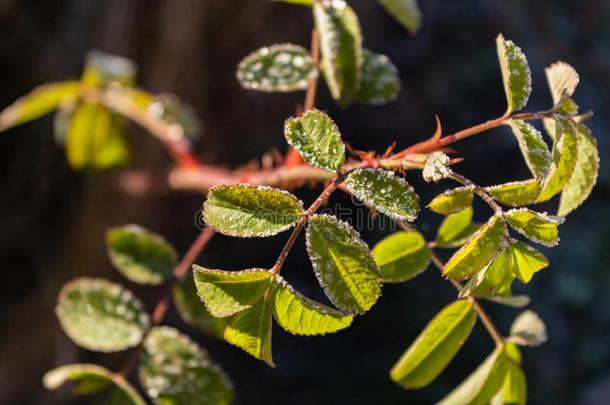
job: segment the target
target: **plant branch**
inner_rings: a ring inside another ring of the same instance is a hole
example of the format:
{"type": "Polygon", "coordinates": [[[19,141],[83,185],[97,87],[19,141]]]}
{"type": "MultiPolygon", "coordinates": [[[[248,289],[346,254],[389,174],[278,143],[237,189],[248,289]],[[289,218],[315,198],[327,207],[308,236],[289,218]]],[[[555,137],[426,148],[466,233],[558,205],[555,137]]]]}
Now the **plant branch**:
{"type": "MultiPolygon", "coordinates": [[[[318,74],[316,74],[309,78],[303,109],[305,111],[309,110],[313,108],[315,104],[316,94],[317,92],[318,74]]],[[[320,40],[318,31],[314,28],[311,34],[311,54],[312,64],[315,70],[319,70],[320,48],[320,40]]]]}
{"type": "Polygon", "coordinates": [[[475,193],[493,209],[496,214],[502,215],[503,211],[501,207],[489,194],[485,189],[477,185],[470,180],[463,176],[457,173],[451,172],[450,178],[458,182],[463,185],[468,187],[472,187],[475,193]]]}

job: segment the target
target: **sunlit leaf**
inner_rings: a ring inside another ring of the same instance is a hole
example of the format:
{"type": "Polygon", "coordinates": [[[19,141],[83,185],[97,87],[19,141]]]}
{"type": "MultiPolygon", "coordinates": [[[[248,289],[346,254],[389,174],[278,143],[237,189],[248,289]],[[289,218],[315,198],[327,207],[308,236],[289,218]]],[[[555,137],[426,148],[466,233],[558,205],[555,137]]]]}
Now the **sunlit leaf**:
{"type": "Polygon", "coordinates": [[[380,241],[374,248],[372,252],[375,259],[380,269],[384,282],[400,282],[405,281],[414,277],[426,269],[429,265],[431,254],[430,249],[427,247],[425,238],[418,232],[414,231],[403,231],[394,233],[380,241]]]}
{"type": "Polygon", "coordinates": [[[540,180],[535,179],[526,180],[506,183],[501,185],[487,187],[486,190],[496,201],[506,205],[516,207],[528,205],[536,202],[541,190],[540,180]]]}
{"type": "Polygon", "coordinates": [[[107,231],[106,239],[109,256],[113,264],[126,278],[137,283],[154,285],[161,284],[172,276],[174,267],[176,263],[176,252],[168,242],[159,235],[153,233],[137,225],[127,225],[122,227],[114,228],[107,231]]]}
{"type": "Polygon", "coordinates": [[[482,225],[477,223],[472,223],[473,211],[472,207],[467,207],[467,208],[455,214],[452,214],[446,217],[441,224],[438,230],[436,241],[437,246],[443,248],[451,248],[461,246],[471,238],[480,227],[482,225]]]}
{"type": "Polygon", "coordinates": [[[517,295],[513,296],[480,296],[487,300],[498,304],[507,306],[515,308],[521,308],[527,306],[531,301],[530,297],[525,295],[517,295]]]}
{"type": "Polygon", "coordinates": [[[222,234],[240,237],[265,237],[274,235],[290,228],[296,223],[303,212],[302,203],[293,195],[285,191],[263,186],[254,186],[245,184],[237,185],[223,185],[211,188],[208,193],[208,197],[203,206],[203,217],[206,223],[222,234]]]}
{"type": "Polygon", "coordinates": [[[420,388],[429,384],[441,373],[457,353],[473,329],[476,319],[476,314],[471,300],[457,300],[446,307],[434,317],[391,370],[390,375],[393,380],[405,388],[420,388]]]}
{"type": "Polygon", "coordinates": [[[161,405],[170,404],[189,404],[198,405],[229,404],[233,396],[231,383],[223,370],[208,357],[207,353],[185,335],[173,328],[164,326],[153,328],[145,339],[139,369],[139,377],[142,385],[155,404],[161,405]]]}
{"type": "Polygon", "coordinates": [[[416,219],[419,211],[419,199],[413,188],[402,178],[389,171],[377,169],[357,169],[349,174],[346,180],[346,185],[350,193],[351,193],[364,202],[368,207],[373,208],[389,216],[394,219],[412,221],[416,219]]]}
{"type": "Polygon", "coordinates": [[[525,107],[529,98],[531,91],[531,76],[529,66],[526,58],[520,48],[511,41],[505,39],[500,33],[496,40],[498,57],[499,59],[504,86],[508,104],[508,112],[517,111],[525,107]]]}
{"type": "Polygon", "coordinates": [[[549,265],[549,261],[541,252],[521,241],[513,239],[511,242],[510,248],[513,256],[514,264],[514,271],[516,276],[524,283],[528,283],[533,276],[533,274],[545,268],[549,265]]]}
{"type": "Polygon", "coordinates": [[[234,315],[224,331],[224,337],[226,341],[242,349],[256,358],[265,361],[270,367],[275,367],[273,362],[271,349],[272,329],[272,312],[271,305],[267,300],[263,298],[250,308],[234,315]]]}
{"type": "Polygon", "coordinates": [[[419,29],[421,25],[422,15],[417,3],[417,0],[379,0],[379,3],[405,28],[412,33],[416,33],[419,29]]]}
{"type": "Polygon", "coordinates": [[[567,63],[559,61],[551,65],[545,69],[547,80],[552,97],[554,105],[556,105],[569,98],[572,97],[579,82],[579,76],[575,69],[567,63]]]}
{"type": "Polygon", "coordinates": [[[539,346],[547,341],[547,334],[545,325],[538,315],[532,311],[528,310],[523,312],[516,318],[511,327],[509,340],[517,344],[527,346],[539,346]]]}
{"type": "Polygon", "coordinates": [[[509,295],[510,291],[510,284],[515,279],[513,257],[510,247],[507,247],[487,265],[473,276],[464,286],[459,295],[460,297],[464,297],[472,295],[479,296],[502,296],[509,295]]]}
{"type": "Polygon", "coordinates": [[[287,92],[306,89],[309,79],[317,76],[317,69],[313,66],[309,51],[301,46],[290,44],[277,44],[256,50],[241,61],[237,69],[237,78],[243,88],[267,92],[287,92]]]}
{"type": "Polygon", "coordinates": [[[318,280],[333,304],[346,312],[356,314],[366,312],[377,300],[381,291],[381,278],[379,270],[368,247],[360,238],[357,232],[346,223],[327,215],[315,215],[310,220],[306,236],[308,253],[318,280]]]}
{"type": "Polygon", "coordinates": [[[559,241],[558,230],[558,226],[565,220],[561,217],[550,216],[545,213],[540,213],[524,208],[508,210],[505,214],[506,219],[513,229],[530,239],[546,246],[553,246],[557,245],[559,241]]]}
{"type": "Polygon", "coordinates": [[[511,363],[509,365],[507,373],[501,389],[491,401],[489,405],[525,405],[527,401],[527,384],[525,375],[519,366],[511,363]]]}
{"type": "Polygon", "coordinates": [[[193,271],[195,283],[199,296],[210,313],[216,317],[226,317],[251,307],[264,293],[269,287],[272,277],[271,273],[263,269],[253,269],[238,271],[228,271],[208,269],[195,265],[193,265],[193,271]]]}
{"type": "Polygon", "coordinates": [[[427,207],[438,214],[447,215],[457,213],[472,205],[474,193],[474,187],[460,187],[454,189],[448,190],[437,196],[429,203],[427,207]]]}
{"type": "Polygon", "coordinates": [[[396,99],[401,87],[401,83],[396,66],[391,62],[387,56],[381,54],[377,54],[366,49],[362,50],[362,64],[360,88],[357,97],[357,101],[365,104],[375,105],[386,104],[396,99]]]}
{"type": "Polygon", "coordinates": [[[578,157],[578,144],[575,132],[571,123],[567,120],[557,116],[555,120],[555,127],[556,131],[552,151],[552,161],[548,176],[544,179],[541,192],[538,198],[539,202],[545,201],[557,194],[564,188],[574,173],[578,157]]]}
{"type": "Polygon", "coordinates": [[[544,178],[548,173],[551,162],[551,156],[547,145],[544,141],[540,132],[534,127],[525,121],[519,120],[508,120],[513,133],[517,139],[518,143],[527,165],[534,176],[539,179],[544,178]]]}
{"type": "Polygon", "coordinates": [[[56,309],[56,313],[65,332],[76,344],[88,349],[103,352],[111,352],[123,350],[138,345],[150,324],[150,318],[144,310],[142,303],[128,290],[119,285],[102,279],[84,278],[78,278],[64,285],[60,293],[56,309]]]}
{"type": "Polygon", "coordinates": [[[274,284],[271,291],[270,299],[273,311],[273,315],[278,324],[288,332],[299,335],[322,335],[335,332],[349,327],[353,319],[353,316],[345,314],[308,298],[302,295],[294,289],[280,277],[276,276],[277,280],[274,284]]]}
{"type": "Polygon", "coordinates": [[[318,110],[311,110],[304,113],[301,117],[288,119],[285,123],[284,132],[286,140],[292,147],[296,149],[307,163],[334,172],[340,169],[345,160],[345,146],[341,140],[341,135],[337,127],[330,117],[318,110]]]}

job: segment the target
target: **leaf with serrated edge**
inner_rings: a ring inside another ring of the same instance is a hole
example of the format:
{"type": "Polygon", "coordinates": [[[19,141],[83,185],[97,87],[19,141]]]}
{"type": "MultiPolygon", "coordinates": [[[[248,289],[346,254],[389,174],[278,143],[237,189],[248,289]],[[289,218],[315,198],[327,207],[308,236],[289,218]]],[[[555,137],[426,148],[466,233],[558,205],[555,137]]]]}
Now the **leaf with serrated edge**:
{"type": "Polygon", "coordinates": [[[371,105],[379,105],[388,103],[396,99],[401,87],[401,83],[397,68],[386,55],[378,54],[363,48],[362,55],[362,61],[361,82],[357,97],[358,102],[371,105]]]}
{"type": "Polygon", "coordinates": [[[555,126],[556,131],[552,151],[552,159],[549,172],[542,185],[542,189],[537,202],[547,201],[562,190],[571,178],[575,170],[577,160],[578,146],[577,140],[574,129],[569,121],[556,115],[555,126]]]}
{"type": "Polygon", "coordinates": [[[531,91],[531,74],[527,60],[520,48],[511,41],[506,39],[501,34],[496,38],[497,50],[508,105],[508,113],[519,110],[525,107],[529,98],[531,91]]]}
{"type": "Polygon", "coordinates": [[[271,304],[264,298],[263,298],[250,308],[234,315],[224,332],[224,337],[226,341],[242,349],[256,358],[265,361],[270,367],[276,367],[273,362],[271,349],[272,329],[272,313],[271,304]]]}
{"type": "Polygon", "coordinates": [[[62,287],[56,308],[56,313],[65,332],[75,343],[87,349],[103,352],[113,352],[123,350],[137,345],[143,337],[150,324],[150,318],[144,310],[142,303],[128,290],[117,284],[101,279],[82,277],[67,283],[62,287]]]}
{"type": "Polygon", "coordinates": [[[549,261],[541,252],[521,241],[513,239],[511,242],[511,249],[513,257],[515,275],[524,283],[528,283],[533,276],[533,274],[545,268],[549,265],[549,261]]]}
{"type": "Polygon", "coordinates": [[[330,91],[334,99],[345,105],[352,101],[357,97],[360,85],[362,61],[362,37],[358,17],[351,7],[343,0],[325,0],[314,2],[313,8],[314,22],[320,36],[320,48],[322,60],[323,72],[330,91]]]}
{"type": "Polygon", "coordinates": [[[71,381],[75,382],[74,393],[78,395],[88,394],[92,394],[106,389],[112,385],[120,392],[121,403],[135,405],[145,405],[146,403],[133,386],[121,376],[103,367],[93,364],[71,364],[56,368],[45,373],[43,380],[43,384],[47,389],[52,390],[57,389],[67,381],[71,381]]]}
{"type": "Polygon", "coordinates": [[[579,76],[575,69],[567,63],[559,61],[544,69],[554,105],[561,103],[564,100],[572,97],[579,82],[579,76]]]}
{"type": "Polygon", "coordinates": [[[559,244],[558,226],[564,222],[564,217],[551,216],[546,214],[533,211],[526,208],[510,209],[505,213],[505,217],[512,228],[532,241],[551,247],[559,244]]]}
{"type": "Polygon", "coordinates": [[[281,327],[292,334],[303,335],[323,335],[329,333],[333,333],[346,328],[351,325],[354,316],[348,315],[310,299],[302,295],[294,289],[279,276],[276,276],[276,282],[274,282],[270,295],[270,300],[272,307],[274,318],[281,327]]]}
{"type": "Polygon", "coordinates": [[[408,280],[414,277],[425,270],[430,263],[431,253],[424,238],[419,232],[413,231],[402,231],[393,233],[382,240],[373,248],[372,253],[379,267],[384,282],[388,283],[393,282],[400,282],[408,280]]]}
{"type": "Polygon", "coordinates": [[[139,370],[139,378],[143,388],[155,404],[161,405],[170,404],[191,404],[195,405],[216,404],[230,404],[232,399],[232,384],[222,369],[208,357],[207,353],[187,336],[172,327],[160,326],[152,329],[144,341],[139,370]]]}
{"type": "Polygon", "coordinates": [[[577,143],[577,147],[575,168],[570,178],[564,187],[561,194],[559,206],[557,215],[565,216],[577,208],[589,197],[597,180],[599,169],[599,154],[596,141],[591,132],[584,124],[579,124],[576,131],[577,143]]]}
{"type": "Polygon", "coordinates": [[[548,173],[551,161],[551,155],[547,145],[544,141],[540,132],[530,124],[522,120],[514,120],[510,119],[509,124],[513,133],[517,139],[518,143],[527,165],[533,175],[539,179],[544,178],[548,173]]]}
{"type": "Polygon", "coordinates": [[[109,256],[113,264],[125,277],[134,282],[142,284],[158,285],[170,278],[176,263],[176,253],[172,246],[162,237],[137,225],[125,225],[125,226],[109,229],[106,234],[106,241],[109,256]]]}
{"type": "Polygon", "coordinates": [[[208,310],[213,316],[220,317],[226,317],[251,307],[265,292],[269,287],[272,277],[271,273],[264,269],[251,269],[239,271],[228,271],[209,269],[194,265],[193,268],[194,279],[198,294],[208,310]]]}
{"type": "Polygon", "coordinates": [[[260,48],[243,59],[238,66],[236,76],[242,87],[247,89],[268,92],[287,92],[306,89],[310,79],[317,77],[317,70],[313,65],[309,51],[301,46],[287,43],[260,48]]]}
{"type": "Polygon", "coordinates": [[[381,5],[385,8],[387,12],[391,15],[405,28],[413,34],[417,32],[421,25],[422,15],[417,3],[417,0],[378,0],[381,5]]]}
{"type": "Polygon", "coordinates": [[[414,221],[417,217],[419,210],[419,199],[412,186],[407,183],[403,178],[397,176],[392,172],[384,170],[366,168],[368,169],[358,169],[350,173],[346,180],[346,184],[348,191],[364,202],[366,206],[373,208],[395,219],[399,220],[414,221]]]}
{"type": "Polygon", "coordinates": [[[266,237],[278,234],[292,227],[303,213],[302,202],[291,194],[285,191],[264,186],[255,186],[247,184],[223,185],[211,188],[203,207],[203,217],[206,223],[220,233],[230,236],[243,237],[266,237]]]}
{"type": "Polygon", "coordinates": [[[474,275],[464,286],[458,295],[461,298],[473,295],[477,296],[481,295],[486,296],[502,296],[507,295],[510,291],[510,285],[515,277],[513,268],[514,264],[511,250],[509,246],[500,253],[500,254],[481,270],[474,275]]]}
{"type": "Polygon", "coordinates": [[[502,249],[506,247],[508,234],[504,219],[497,215],[493,215],[488,222],[481,227],[466,244],[461,247],[449,260],[446,264],[443,270],[443,274],[447,277],[456,280],[461,280],[469,278],[480,270],[488,263],[499,254],[502,249]]]}
{"type": "Polygon", "coordinates": [[[540,193],[541,189],[540,181],[537,179],[530,179],[528,180],[518,181],[506,183],[501,185],[486,187],[486,191],[497,201],[505,205],[515,207],[523,206],[535,203],[540,193]]]}
{"type": "Polygon", "coordinates": [[[329,171],[335,172],[340,169],[345,161],[345,146],[341,139],[341,135],[336,125],[331,118],[322,112],[314,109],[306,112],[299,117],[286,120],[284,130],[286,141],[299,152],[305,162],[329,171]]]}
{"type": "Polygon", "coordinates": [[[378,268],[367,245],[361,239],[358,233],[350,226],[334,217],[326,215],[315,215],[310,219],[306,234],[307,250],[316,275],[327,296],[334,305],[347,313],[358,314],[366,312],[377,300],[381,292],[381,276],[378,268]]]}
{"type": "Polygon", "coordinates": [[[438,214],[447,215],[457,213],[472,205],[474,193],[474,186],[469,186],[467,187],[460,187],[446,191],[436,197],[429,203],[427,207],[438,214]]]}
{"type": "Polygon", "coordinates": [[[457,353],[473,329],[476,319],[476,314],[471,300],[457,300],[446,307],[435,316],[394,366],[390,373],[392,380],[404,387],[410,389],[424,387],[434,380],[444,369],[457,353]]]}
{"type": "Polygon", "coordinates": [[[467,208],[458,213],[449,215],[444,219],[439,228],[436,238],[437,246],[441,248],[451,248],[460,246],[469,240],[480,227],[482,225],[472,223],[473,211],[472,207],[467,207],[467,208]]]}
{"type": "Polygon", "coordinates": [[[511,327],[509,340],[519,345],[528,346],[539,346],[547,341],[547,335],[546,328],[544,323],[537,314],[530,310],[527,310],[523,312],[516,318],[511,327]]]}

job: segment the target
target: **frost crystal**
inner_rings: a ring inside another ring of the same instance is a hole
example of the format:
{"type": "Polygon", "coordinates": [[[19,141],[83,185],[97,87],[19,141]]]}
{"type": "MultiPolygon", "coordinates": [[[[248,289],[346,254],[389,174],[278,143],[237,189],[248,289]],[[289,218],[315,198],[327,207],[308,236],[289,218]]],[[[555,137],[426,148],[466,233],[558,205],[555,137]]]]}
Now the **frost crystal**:
{"type": "Polygon", "coordinates": [[[449,177],[452,173],[451,169],[447,165],[450,159],[445,153],[438,151],[430,154],[427,159],[422,173],[423,177],[426,182],[437,182],[445,178],[449,177]]]}

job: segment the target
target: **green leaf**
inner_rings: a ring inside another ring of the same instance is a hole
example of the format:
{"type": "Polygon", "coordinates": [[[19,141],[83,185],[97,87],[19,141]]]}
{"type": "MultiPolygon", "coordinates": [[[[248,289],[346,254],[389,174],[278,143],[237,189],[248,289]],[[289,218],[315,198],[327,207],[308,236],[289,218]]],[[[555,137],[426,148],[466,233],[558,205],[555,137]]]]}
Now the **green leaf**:
{"type": "Polygon", "coordinates": [[[168,404],[191,404],[195,405],[218,404],[230,404],[233,396],[231,382],[222,369],[210,359],[205,351],[185,335],[172,327],[160,326],[152,329],[144,342],[139,371],[139,376],[142,386],[155,404],[163,405],[168,404]]]}
{"type": "Polygon", "coordinates": [[[540,132],[534,127],[528,123],[522,120],[511,120],[508,121],[513,133],[517,139],[518,143],[527,165],[534,176],[539,179],[544,178],[548,173],[551,162],[551,156],[547,145],[544,141],[540,132]]]}
{"type": "Polygon", "coordinates": [[[467,282],[459,293],[459,297],[461,298],[473,295],[480,296],[503,296],[510,295],[510,285],[515,278],[513,256],[510,247],[506,247],[500,254],[481,270],[477,273],[467,282]]]}
{"type": "Polygon", "coordinates": [[[454,189],[448,190],[437,196],[429,203],[427,207],[438,214],[447,215],[457,213],[472,205],[474,193],[474,187],[460,187],[454,189]]]}
{"type": "Polygon", "coordinates": [[[471,300],[457,300],[447,306],[435,316],[390,371],[390,375],[393,381],[408,389],[424,387],[434,380],[445,368],[457,353],[471,332],[476,321],[476,314],[471,300]]]}
{"type": "Polygon", "coordinates": [[[528,205],[536,202],[541,190],[540,180],[536,179],[526,180],[506,183],[501,185],[487,187],[486,190],[495,200],[505,205],[516,207],[528,205]]]}
{"type": "Polygon", "coordinates": [[[305,162],[309,164],[329,171],[336,172],[341,168],[345,161],[345,146],[342,141],[340,132],[332,119],[322,112],[314,109],[307,111],[300,117],[286,120],[284,130],[285,137],[287,142],[300,153],[305,162]]]}
{"type": "Polygon", "coordinates": [[[176,253],[172,246],[163,238],[137,225],[127,225],[111,229],[106,232],[106,240],[108,253],[113,265],[127,278],[134,282],[142,284],[158,285],[169,279],[173,273],[173,269],[176,263],[176,253]]]}
{"type": "Polygon", "coordinates": [[[527,310],[523,312],[516,318],[511,327],[509,340],[516,344],[526,346],[539,346],[547,341],[547,334],[545,324],[534,311],[527,310]]]}
{"type": "Polygon", "coordinates": [[[207,225],[226,235],[240,237],[265,237],[275,235],[292,227],[303,213],[302,202],[288,192],[281,190],[263,186],[254,186],[245,184],[237,185],[223,185],[211,188],[208,193],[208,197],[203,206],[203,217],[207,225]]]}
{"type": "Polygon", "coordinates": [[[401,87],[401,83],[396,66],[391,62],[387,56],[375,53],[363,48],[362,55],[362,64],[360,88],[357,97],[357,101],[365,104],[374,105],[379,105],[388,103],[396,99],[401,87]]]}
{"type": "Polygon", "coordinates": [[[47,114],[56,109],[64,102],[73,102],[78,96],[80,92],[80,86],[79,82],[73,81],[61,82],[45,84],[36,88],[26,95],[20,98],[1,112],[0,113],[0,132],[13,127],[38,118],[47,114]]]}
{"type": "Polygon", "coordinates": [[[198,295],[193,276],[190,272],[185,278],[173,286],[172,291],[174,304],[179,314],[184,321],[209,336],[221,339],[223,336],[224,329],[229,322],[229,318],[219,318],[212,316],[200,299],[198,295]]]}
{"type": "Polygon", "coordinates": [[[430,263],[431,253],[424,238],[419,232],[413,231],[396,232],[380,241],[374,248],[372,252],[375,259],[380,269],[382,277],[384,282],[400,282],[408,280],[414,277],[426,269],[430,263]]]}
{"type": "Polygon", "coordinates": [[[508,108],[507,113],[520,110],[525,107],[529,98],[531,91],[531,76],[529,66],[526,58],[519,47],[515,45],[512,41],[505,39],[500,33],[496,40],[498,57],[499,59],[504,86],[508,104],[508,108]]]}
{"type": "Polygon", "coordinates": [[[68,130],[66,149],[67,157],[70,164],[74,169],[92,168],[97,169],[104,169],[125,164],[129,158],[129,151],[121,120],[118,116],[99,104],[91,102],[84,102],[77,107],[72,117],[68,130]]]}
{"type": "Polygon", "coordinates": [[[490,405],[502,405],[506,404],[511,405],[525,405],[527,401],[527,386],[525,374],[523,372],[520,367],[514,364],[509,364],[507,373],[501,389],[494,397],[490,403],[490,405]]]}
{"type": "Polygon", "coordinates": [[[65,284],[61,290],[56,308],[56,313],[65,332],[75,343],[87,349],[103,352],[113,352],[122,350],[138,345],[150,324],[150,318],[144,310],[142,303],[128,290],[117,284],[102,279],[86,278],[82,277],[65,284]]]}
{"type": "Polygon", "coordinates": [[[226,317],[251,307],[265,292],[268,289],[273,275],[264,269],[251,269],[239,271],[227,271],[208,269],[195,265],[193,267],[195,284],[200,298],[204,303],[209,312],[216,317],[226,317]]]}
{"type": "Polygon", "coordinates": [[[346,328],[350,326],[354,316],[347,315],[308,298],[302,295],[294,289],[280,277],[276,275],[276,281],[273,285],[270,297],[274,318],[283,329],[293,334],[302,335],[323,335],[329,333],[333,333],[346,328]]]}
{"type": "Polygon", "coordinates": [[[577,141],[576,159],[575,168],[570,178],[563,189],[559,204],[558,215],[565,216],[577,208],[587,199],[596,183],[599,170],[599,153],[597,149],[596,141],[591,132],[584,124],[578,124],[576,133],[577,141]]]}
{"type": "Polygon", "coordinates": [[[512,239],[510,248],[513,256],[514,264],[514,271],[516,276],[524,283],[528,283],[532,279],[533,274],[545,268],[549,265],[549,261],[541,252],[521,241],[512,239]]]}
{"type": "Polygon", "coordinates": [[[265,361],[270,367],[276,367],[273,362],[271,349],[272,329],[272,314],[271,305],[267,300],[263,298],[250,308],[234,315],[224,332],[224,337],[226,341],[242,349],[256,358],[265,361]]]}
{"type": "Polygon", "coordinates": [[[545,213],[540,213],[524,208],[518,209],[511,209],[504,214],[511,227],[529,239],[541,244],[551,247],[557,245],[559,241],[558,230],[558,226],[565,220],[561,217],[550,216],[545,213]]]}
{"type": "Polygon", "coordinates": [[[381,279],[379,270],[368,247],[360,238],[357,232],[346,223],[327,215],[315,215],[310,220],[306,233],[307,249],[317,277],[326,294],[334,305],[350,314],[358,314],[367,311],[377,300],[381,292],[381,279]]]}
{"type": "Polygon", "coordinates": [[[472,207],[468,207],[458,213],[449,215],[444,219],[439,228],[436,240],[437,246],[441,248],[452,248],[461,246],[471,238],[480,227],[482,225],[478,224],[472,223],[473,211],[472,207]]]}
{"type": "Polygon", "coordinates": [[[321,66],[329,89],[334,99],[345,105],[357,98],[360,84],[362,61],[362,39],[359,22],[357,16],[351,7],[344,1],[315,1],[313,7],[313,12],[315,24],[320,36],[321,66]]]}
{"type": "Polygon", "coordinates": [[[562,190],[566,185],[574,173],[577,161],[578,145],[576,135],[572,124],[566,119],[556,116],[555,123],[555,127],[556,131],[552,151],[552,161],[548,176],[544,180],[542,186],[542,190],[538,198],[538,202],[547,201],[562,190]]]}
{"type": "Polygon", "coordinates": [[[379,0],[379,2],[386,10],[389,13],[405,28],[413,34],[417,32],[421,25],[422,15],[417,3],[417,0],[379,0]]]}
{"type": "Polygon", "coordinates": [[[72,391],[77,395],[91,394],[99,392],[113,386],[118,390],[118,397],[122,401],[116,403],[138,405],[145,405],[146,403],[132,385],[121,376],[95,364],[71,364],[56,368],[45,373],[43,380],[43,384],[47,389],[52,390],[57,389],[68,381],[76,383],[72,391]]]}
{"type": "Polygon", "coordinates": [[[285,44],[278,44],[258,49],[243,59],[238,66],[236,76],[242,87],[247,89],[268,92],[287,92],[306,89],[310,79],[317,77],[317,69],[313,66],[309,51],[301,46],[287,43],[285,44]]]}
{"type": "Polygon", "coordinates": [[[442,273],[447,277],[456,280],[461,280],[469,278],[480,270],[494,258],[498,255],[501,250],[506,246],[507,242],[508,234],[506,225],[503,219],[497,215],[493,215],[488,222],[481,227],[466,244],[461,247],[450,259],[445,266],[442,273]]]}
{"type": "Polygon", "coordinates": [[[373,208],[397,220],[414,221],[417,217],[419,210],[419,199],[413,188],[402,178],[397,176],[392,172],[384,170],[372,169],[358,169],[350,173],[346,180],[346,184],[348,191],[364,202],[369,208],[373,208]]]}
{"type": "Polygon", "coordinates": [[[510,361],[504,353],[505,347],[498,347],[487,358],[465,381],[438,403],[440,405],[485,405],[490,401],[502,386],[507,372],[510,365],[510,361]]]}
{"type": "Polygon", "coordinates": [[[551,65],[545,69],[545,73],[553,101],[554,105],[558,105],[565,100],[572,97],[579,82],[579,76],[575,69],[567,63],[559,61],[551,65]]]}

